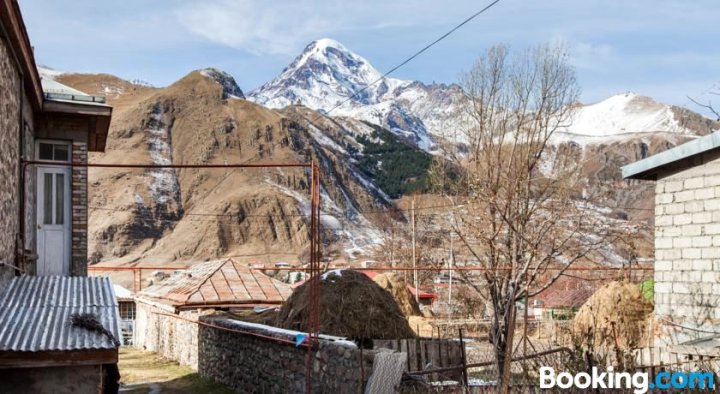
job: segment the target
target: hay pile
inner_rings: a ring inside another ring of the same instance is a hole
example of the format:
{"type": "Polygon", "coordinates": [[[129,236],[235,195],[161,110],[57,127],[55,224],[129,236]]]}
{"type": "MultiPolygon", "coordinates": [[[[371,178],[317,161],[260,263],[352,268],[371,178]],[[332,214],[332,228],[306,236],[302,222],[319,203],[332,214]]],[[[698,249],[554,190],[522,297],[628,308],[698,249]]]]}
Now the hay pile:
{"type": "MultiPolygon", "coordinates": [[[[337,270],[326,273],[314,280],[320,280],[320,295],[319,299],[320,319],[320,333],[357,339],[389,339],[410,338],[415,336],[400,308],[391,295],[368,277],[360,272],[348,270],[337,270]]],[[[280,309],[277,325],[283,328],[307,332],[310,281],[307,281],[296,289],[280,309]]]]}
{"type": "Polygon", "coordinates": [[[597,349],[630,349],[644,344],[647,328],[647,321],[653,310],[653,306],[643,295],[638,285],[626,282],[611,282],[596,291],[580,309],[573,320],[572,333],[576,342],[585,345],[590,344],[597,349]]]}
{"type": "Polygon", "coordinates": [[[423,316],[419,306],[414,297],[408,288],[404,279],[395,273],[384,273],[376,275],[372,280],[388,292],[395,300],[403,313],[407,316],[423,316]]]}

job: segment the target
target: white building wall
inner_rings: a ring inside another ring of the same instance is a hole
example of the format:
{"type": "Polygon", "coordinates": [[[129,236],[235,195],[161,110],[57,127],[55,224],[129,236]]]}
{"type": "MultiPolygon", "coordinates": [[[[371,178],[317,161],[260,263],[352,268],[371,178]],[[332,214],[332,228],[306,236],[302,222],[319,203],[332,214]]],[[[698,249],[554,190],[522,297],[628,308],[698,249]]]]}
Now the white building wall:
{"type": "Polygon", "coordinates": [[[677,344],[688,340],[706,337],[711,334],[702,331],[720,331],[720,238],[720,157],[705,155],[697,166],[678,172],[665,174],[658,179],[656,186],[655,226],[655,313],[659,325],[657,345],[677,344]]]}

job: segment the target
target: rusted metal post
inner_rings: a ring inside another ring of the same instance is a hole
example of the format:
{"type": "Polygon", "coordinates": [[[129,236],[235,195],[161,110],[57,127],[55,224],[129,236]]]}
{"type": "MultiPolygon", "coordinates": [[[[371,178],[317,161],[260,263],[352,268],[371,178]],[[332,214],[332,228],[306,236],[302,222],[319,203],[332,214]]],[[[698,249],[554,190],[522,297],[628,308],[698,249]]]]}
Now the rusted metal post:
{"type": "Polygon", "coordinates": [[[462,376],[464,387],[467,388],[469,387],[467,367],[467,362],[465,350],[465,345],[463,337],[463,329],[459,327],[459,337],[461,349],[462,372],[462,376]]]}

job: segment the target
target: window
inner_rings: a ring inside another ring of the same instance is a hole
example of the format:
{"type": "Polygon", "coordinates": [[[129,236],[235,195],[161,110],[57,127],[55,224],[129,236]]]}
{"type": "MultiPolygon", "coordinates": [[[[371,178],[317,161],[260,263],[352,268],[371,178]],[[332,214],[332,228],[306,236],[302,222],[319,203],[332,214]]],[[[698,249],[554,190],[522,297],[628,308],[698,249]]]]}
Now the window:
{"type": "Polygon", "coordinates": [[[70,151],[68,143],[61,143],[39,142],[38,152],[39,160],[58,161],[63,161],[65,162],[70,161],[70,151]]]}
{"type": "Polygon", "coordinates": [[[121,320],[135,320],[135,302],[119,302],[119,312],[121,320]]]}

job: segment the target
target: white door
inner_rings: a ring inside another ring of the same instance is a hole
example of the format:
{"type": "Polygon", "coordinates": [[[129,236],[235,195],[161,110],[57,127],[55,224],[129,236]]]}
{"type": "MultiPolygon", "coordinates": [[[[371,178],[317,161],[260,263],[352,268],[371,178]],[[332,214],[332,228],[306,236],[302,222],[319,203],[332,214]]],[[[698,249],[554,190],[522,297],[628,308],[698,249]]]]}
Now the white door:
{"type": "Polygon", "coordinates": [[[37,275],[70,275],[71,235],[71,208],[70,167],[38,167],[37,172],[37,218],[38,228],[37,232],[38,260],[37,275]]]}

